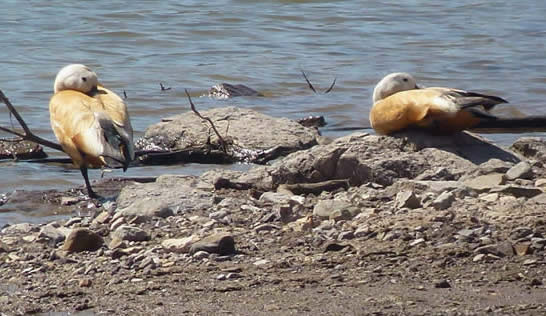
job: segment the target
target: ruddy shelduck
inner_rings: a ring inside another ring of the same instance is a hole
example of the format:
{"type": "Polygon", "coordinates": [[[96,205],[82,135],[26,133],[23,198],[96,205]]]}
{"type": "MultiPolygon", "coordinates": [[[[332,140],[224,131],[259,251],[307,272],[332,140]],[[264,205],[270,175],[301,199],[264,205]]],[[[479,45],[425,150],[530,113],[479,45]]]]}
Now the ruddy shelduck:
{"type": "Polygon", "coordinates": [[[51,126],[64,151],[70,156],[73,162],[81,170],[89,197],[97,197],[90,184],[87,169],[101,167],[122,167],[125,172],[130,162],[134,159],[133,132],[126,104],[118,95],[102,86],[98,81],[96,73],[86,66],[79,64],[70,64],[60,70],[56,77],[54,85],[54,93],[49,104],[51,126]]]}
{"type": "Polygon", "coordinates": [[[407,73],[392,73],[383,78],[376,86],[373,93],[373,106],[370,113],[370,124],[378,134],[389,134],[406,129],[413,128],[426,129],[435,134],[448,134],[474,128],[484,121],[493,121],[498,119],[487,112],[499,103],[506,103],[507,101],[499,97],[456,89],[438,87],[420,88],[413,77],[407,73]]]}

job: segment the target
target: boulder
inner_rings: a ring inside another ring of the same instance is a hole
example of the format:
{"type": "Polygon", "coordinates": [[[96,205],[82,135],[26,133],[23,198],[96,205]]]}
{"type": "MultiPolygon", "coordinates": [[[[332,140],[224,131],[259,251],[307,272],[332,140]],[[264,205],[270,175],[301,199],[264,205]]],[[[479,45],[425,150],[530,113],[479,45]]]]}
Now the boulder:
{"type": "Polygon", "coordinates": [[[263,163],[289,153],[316,145],[319,134],[316,129],[305,127],[295,121],[284,118],[276,118],[248,109],[232,107],[224,107],[201,112],[201,115],[211,120],[227,146],[227,152],[223,152],[221,142],[208,121],[201,119],[192,112],[188,112],[164,119],[160,122],[149,127],[143,137],[135,142],[137,150],[155,151],[159,154],[151,153],[140,158],[142,163],[174,163],[178,161],[193,161],[217,163],[239,161],[263,163]]]}

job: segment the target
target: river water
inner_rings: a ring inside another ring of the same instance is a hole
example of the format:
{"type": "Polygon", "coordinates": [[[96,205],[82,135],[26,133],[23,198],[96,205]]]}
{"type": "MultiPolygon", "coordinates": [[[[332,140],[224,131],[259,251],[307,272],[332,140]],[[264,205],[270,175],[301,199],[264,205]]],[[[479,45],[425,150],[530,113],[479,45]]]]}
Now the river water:
{"type": "MultiPolygon", "coordinates": [[[[448,86],[498,95],[510,101],[509,105],[500,105],[496,113],[503,116],[546,114],[544,99],[546,95],[546,2],[531,0],[509,1],[473,1],[411,0],[398,2],[353,0],[343,1],[283,0],[133,1],[129,2],[98,0],[93,1],[5,0],[0,9],[0,70],[0,88],[18,109],[33,131],[43,137],[55,140],[49,125],[48,105],[56,72],[68,63],[83,63],[92,67],[106,86],[121,94],[126,91],[136,137],[141,136],[147,127],[164,117],[189,110],[183,89],[190,89],[199,110],[232,105],[254,109],[270,115],[297,119],[309,115],[324,115],[330,127],[367,126],[373,87],[385,74],[397,71],[412,72],[423,85],[448,86]],[[263,93],[265,97],[216,100],[205,97],[207,89],[220,82],[245,84],[263,93]],[[303,69],[317,88],[326,89],[336,77],[338,83],[330,94],[312,94],[301,75],[303,69]],[[160,83],[172,89],[161,92],[160,83]]],[[[62,189],[83,184],[79,171],[64,165],[0,162],[0,193],[20,189],[62,189]]],[[[167,173],[199,174],[213,166],[189,165],[128,169],[127,176],[146,176],[167,173]]],[[[0,214],[0,223],[26,220],[26,214],[0,214]]],[[[500,144],[509,144],[520,135],[487,135],[500,144]]],[[[0,109],[0,126],[7,127],[11,124],[7,109],[2,105],[0,109]]],[[[90,177],[97,180],[100,172],[92,171],[90,177]]],[[[341,134],[325,131],[324,135],[337,136],[341,134]]],[[[121,171],[116,171],[110,176],[122,176],[121,171]]],[[[52,157],[61,155],[49,151],[52,157]]]]}

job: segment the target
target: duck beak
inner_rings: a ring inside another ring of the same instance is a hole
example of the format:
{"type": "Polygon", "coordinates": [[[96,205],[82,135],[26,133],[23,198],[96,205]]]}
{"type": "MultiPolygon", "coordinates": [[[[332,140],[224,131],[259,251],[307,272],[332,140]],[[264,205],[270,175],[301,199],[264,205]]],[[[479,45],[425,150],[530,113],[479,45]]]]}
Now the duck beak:
{"type": "Polygon", "coordinates": [[[421,87],[420,86],[416,84],[414,88],[415,89],[421,89],[421,87]]]}

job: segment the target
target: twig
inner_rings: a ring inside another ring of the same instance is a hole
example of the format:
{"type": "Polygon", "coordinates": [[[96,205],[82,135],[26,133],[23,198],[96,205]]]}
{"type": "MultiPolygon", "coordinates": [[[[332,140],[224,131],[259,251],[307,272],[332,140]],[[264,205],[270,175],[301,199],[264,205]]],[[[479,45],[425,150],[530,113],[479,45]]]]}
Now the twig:
{"type": "Polygon", "coordinates": [[[168,88],[164,87],[164,86],[160,81],[159,85],[160,83],[161,91],[166,91],[171,89],[171,87],[166,87],[168,88]]]}
{"type": "Polygon", "coordinates": [[[60,145],[42,138],[32,133],[25,122],[8,99],[0,89],[0,98],[2,102],[6,105],[11,113],[17,120],[23,129],[25,133],[20,133],[14,130],[6,128],[0,126],[0,130],[4,131],[22,138],[22,139],[34,142],[47,147],[64,152],[64,151],[60,145]]]}
{"type": "MultiPolygon", "coordinates": [[[[311,90],[315,93],[317,93],[316,89],[314,87],[311,83],[307,76],[303,70],[301,70],[302,74],[308,85],[311,90]]],[[[337,78],[334,78],[334,80],[328,89],[323,92],[325,94],[326,94],[332,91],[332,90],[335,85],[337,78]]]]}
{"type": "Polygon", "coordinates": [[[128,98],[127,94],[125,90],[123,90],[124,99],[127,99],[128,98]]]}
{"type": "Polygon", "coordinates": [[[210,118],[202,116],[196,109],[194,104],[191,99],[190,95],[187,89],[185,89],[185,92],[188,98],[190,103],[191,109],[198,117],[204,120],[207,120],[210,124],[218,138],[223,151],[223,152],[227,154],[227,148],[226,143],[216,128],[214,124],[210,118]]]}
{"type": "Polygon", "coordinates": [[[326,90],[325,89],[324,94],[326,94],[330,92],[333,88],[336,82],[337,78],[334,78],[334,80],[330,87],[326,90]]]}
{"type": "Polygon", "coordinates": [[[309,87],[314,93],[317,93],[316,89],[315,89],[311,83],[303,70],[301,70],[301,72],[309,87]]]}

